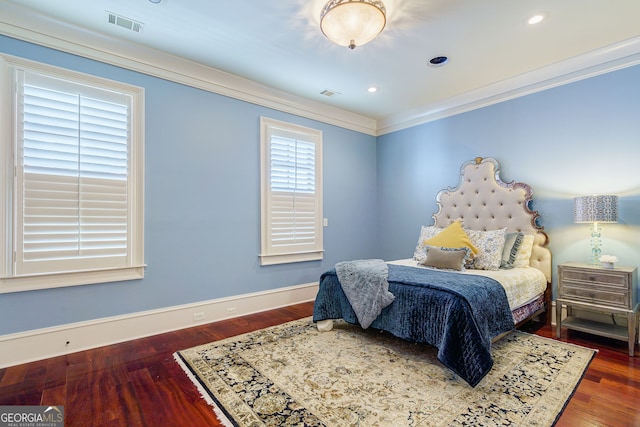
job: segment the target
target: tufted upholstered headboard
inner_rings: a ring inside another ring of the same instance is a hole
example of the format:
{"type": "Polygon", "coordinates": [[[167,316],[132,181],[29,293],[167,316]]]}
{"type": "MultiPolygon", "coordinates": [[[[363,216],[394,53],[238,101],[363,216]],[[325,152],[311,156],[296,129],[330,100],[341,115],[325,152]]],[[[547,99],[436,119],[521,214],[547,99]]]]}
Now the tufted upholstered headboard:
{"type": "Polygon", "coordinates": [[[506,183],[501,180],[499,163],[495,159],[478,157],[463,164],[460,171],[460,181],[457,187],[441,190],[437,195],[438,210],[433,216],[435,226],[445,227],[457,219],[462,219],[464,227],[475,230],[494,230],[506,227],[508,232],[521,232],[534,235],[534,244],[530,261],[530,266],[538,269],[544,273],[548,283],[551,283],[552,269],[551,252],[547,247],[548,237],[538,223],[539,213],[531,209],[532,191],[528,184],[513,182],[506,183]]]}

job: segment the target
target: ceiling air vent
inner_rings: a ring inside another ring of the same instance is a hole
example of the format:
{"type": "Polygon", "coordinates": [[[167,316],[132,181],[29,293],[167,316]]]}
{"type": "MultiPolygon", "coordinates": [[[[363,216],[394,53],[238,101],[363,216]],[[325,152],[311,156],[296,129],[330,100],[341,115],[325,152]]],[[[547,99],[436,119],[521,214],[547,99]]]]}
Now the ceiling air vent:
{"type": "Polygon", "coordinates": [[[107,11],[108,23],[113,24],[134,32],[141,33],[143,29],[144,25],[142,22],[135,21],[135,20],[118,15],[107,11]]]}
{"type": "Polygon", "coordinates": [[[325,96],[330,97],[337,94],[341,94],[339,92],[326,89],[319,93],[325,96]]]}

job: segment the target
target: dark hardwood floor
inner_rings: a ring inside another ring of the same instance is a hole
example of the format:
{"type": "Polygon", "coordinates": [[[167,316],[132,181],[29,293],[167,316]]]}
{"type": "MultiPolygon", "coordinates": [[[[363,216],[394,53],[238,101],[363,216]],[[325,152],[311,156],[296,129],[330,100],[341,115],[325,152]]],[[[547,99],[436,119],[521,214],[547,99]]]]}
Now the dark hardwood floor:
{"type": "MultiPolygon", "coordinates": [[[[0,370],[0,405],[64,405],[66,426],[98,427],[103,426],[220,426],[213,412],[174,360],[173,353],[183,349],[311,315],[313,303],[306,303],[123,343],[7,368],[0,370]]],[[[628,357],[626,343],[573,332],[569,336],[564,330],[562,341],[600,349],[556,426],[640,426],[640,357],[628,357]]],[[[523,329],[541,336],[554,337],[552,327],[529,323],[523,329]]]]}

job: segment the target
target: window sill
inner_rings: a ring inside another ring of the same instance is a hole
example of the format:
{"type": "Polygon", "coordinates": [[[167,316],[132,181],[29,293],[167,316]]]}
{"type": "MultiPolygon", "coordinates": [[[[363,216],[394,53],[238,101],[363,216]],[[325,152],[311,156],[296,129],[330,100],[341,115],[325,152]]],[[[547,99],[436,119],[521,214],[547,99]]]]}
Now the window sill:
{"type": "Polygon", "coordinates": [[[0,293],[6,293],[27,291],[74,286],[113,282],[131,280],[136,280],[144,278],[144,272],[145,266],[134,267],[115,269],[91,271],[69,272],[56,274],[50,274],[23,276],[7,277],[0,278],[0,293]]]}
{"type": "Polygon", "coordinates": [[[269,255],[261,254],[260,257],[260,265],[264,266],[300,262],[323,260],[323,250],[318,251],[313,251],[301,253],[275,254],[267,254],[269,255]]]}

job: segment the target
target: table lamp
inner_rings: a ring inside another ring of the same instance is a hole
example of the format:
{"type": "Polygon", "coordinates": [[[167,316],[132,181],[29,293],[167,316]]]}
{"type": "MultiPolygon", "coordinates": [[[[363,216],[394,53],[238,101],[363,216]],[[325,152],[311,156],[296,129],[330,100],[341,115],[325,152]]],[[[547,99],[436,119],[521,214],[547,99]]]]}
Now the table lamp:
{"type": "Polygon", "coordinates": [[[591,196],[582,196],[574,198],[574,223],[592,223],[591,242],[592,249],[591,260],[591,265],[599,265],[599,260],[601,252],[601,232],[597,225],[600,223],[616,223],[618,220],[618,197],[614,195],[595,195],[591,196]]]}

